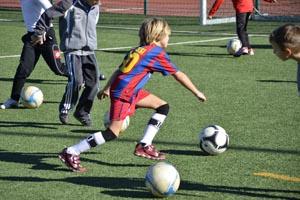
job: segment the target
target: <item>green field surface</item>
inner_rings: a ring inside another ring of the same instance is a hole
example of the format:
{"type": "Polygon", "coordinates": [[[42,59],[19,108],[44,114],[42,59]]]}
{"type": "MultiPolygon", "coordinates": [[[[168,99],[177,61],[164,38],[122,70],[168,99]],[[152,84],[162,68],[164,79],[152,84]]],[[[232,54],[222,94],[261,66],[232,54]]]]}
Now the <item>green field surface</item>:
{"type": "MultiPolygon", "coordinates": [[[[283,62],[274,55],[268,40],[269,33],[283,22],[260,22],[250,21],[248,30],[255,55],[235,58],[226,52],[226,44],[229,39],[235,37],[235,24],[200,26],[195,18],[183,18],[167,17],[173,31],[167,51],[178,68],[187,74],[191,79],[208,98],[207,102],[201,103],[188,91],[179,84],[170,76],[165,77],[155,73],[145,88],[168,102],[170,106],[170,113],[154,141],[157,148],[167,154],[167,161],[176,167],[181,177],[181,184],[176,194],[168,199],[250,200],[259,199],[282,200],[300,199],[300,98],[297,93],[296,78],[296,61],[283,62]],[[200,151],[198,135],[201,129],[213,123],[221,126],[229,133],[230,141],[228,150],[217,156],[206,156],[200,151]]],[[[53,74],[41,58],[34,71],[26,82],[26,86],[32,85],[40,88],[44,95],[44,103],[37,109],[26,109],[21,105],[19,109],[0,110],[0,200],[27,200],[110,199],[150,199],[154,198],[146,188],[144,178],[148,167],[157,162],[137,157],[133,155],[135,145],[143,135],[143,130],[151,115],[151,110],[137,110],[136,114],[131,118],[129,127],[117,140],[95,148],[81,155],[82,165],[88,168],[88,172],[79,174],[69,171],[58,159],[57,154],[65,147],[76,143],[90,134],[104,129],[103,115],[109,108],[109,100],[95,100],[91,115],[93,122],[91,127],[84,127],[70,115],[70,125],[61,125],[58,118],[58,107],[68,79],[53,74]]],[[[138,44],[138,29],[145,16],[128,16],[103,14],[99,22],[98,33],[98,50],[96,54],[101,71],[108,77],[121,62],[127,51],[138,44]]],[[[13,78],[18,64],[22,46],[20,38],[26,32],[22,21],[0,21],[0,104],[10,97],[13,78]]],[[[99,86],[105,85],[105,80],[99,86]]]]}

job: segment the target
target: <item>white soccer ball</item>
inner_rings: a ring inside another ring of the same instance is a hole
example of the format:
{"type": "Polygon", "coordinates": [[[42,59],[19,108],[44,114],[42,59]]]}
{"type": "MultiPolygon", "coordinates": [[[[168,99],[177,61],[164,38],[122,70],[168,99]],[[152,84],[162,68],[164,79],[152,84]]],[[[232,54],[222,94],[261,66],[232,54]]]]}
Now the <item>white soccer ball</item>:
{"type": "Polygon", "coordinates": [[[175,194],[179,187],[180,183],[180,177],[178,172],[175,167],[171,164],[166,162],[159,162],[155,164],[154,164],[148,168],[145,179],[145,183],[147,188],[154,196],[159,197],[166,197],[175,194]]]}
{"type": "MultiPolygon", "coordinates": [[[[103,118],[103,122],[105,127],[106,127],[107,129],[110,124],[111,123],[110,118],[110,113],[111,112],[107,111],[104,116],[103,118]]],[[[130,117],[128,116],[124,119],[120,132],[124,132],[128,127],[130,123],[130,117]]]]}
{"type": "Polygon", "coordinates": [[[229,137],[225,130],[220,126],[216,125],[211,125],[202,129],[199,135],[200,144],[200,148],[206,153],[210,155],[217,155],[226,151],[228,147],[229,143],[229,137]]]}
{"type": "Polygon", "coordinates": [[[230,39],[227,44],[227,52],[232,55],[236,53],[242,46],[242,44],[240,40],[235,38],[234,39],[230,39]]]}
{"type": "Polygon", "coordinates": [[[24,106],[28,108],[38,108],[43,102],[43,94],[41,90],[37,87],[33,86],[29,86],[27,87],[22,89],[21,96],[21,101],[24,106]]]}

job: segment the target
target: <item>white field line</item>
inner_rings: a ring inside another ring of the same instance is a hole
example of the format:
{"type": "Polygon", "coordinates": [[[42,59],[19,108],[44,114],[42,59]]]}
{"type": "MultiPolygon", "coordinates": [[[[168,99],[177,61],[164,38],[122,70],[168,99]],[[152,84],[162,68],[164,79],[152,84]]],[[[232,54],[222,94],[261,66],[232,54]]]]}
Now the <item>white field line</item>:
{"type": "MultiPolygon", "coordinates": [[[[234,38],[237,38],[235,37],[221,37],[223,38],[210,39],[204,40],[190,41],[182,42],[170,43],[167,45],[171,46],[178,45],[195,44],[200,43],[211,42],[227,40],[234,38]]],[[[117,50],[130,49],[135,47],[133,46],[126,46],[122,47],[118,47],[104,48],[97,49],[94,51],[110,51],[117,50]]],[[[0,59],[11,58],[21,57],[19,56],[21,55],[8,55],[6,56],[0,56],[0,59]]],[[[251,36],[263,36],[265,37],[267,35],[248,35],[251,36]]]]}
{"type": "MultiPolygon", "coordinates": [[[[190,31],[180,31],[172,30],[172,33],[179,33],[190,34],[203,35],[220,36],[236,36],[236,34],[234,33],[225,33],[215,32],[217,33],[208,32],[190,31]]],[[[127,27],[107,26],[99,25],[96,27],[101,28],[110,29],[127,30],[131,30],[138,31],[139,29],[140,28],[127,27]]],[[[268,35],[262,34],[249,34],[249,37],[268,37],[268,35]]]]}
{"type": "Polygon", "coordinates": [[[6,56],[0,56],[0,59],[5,58],[13,58],[20,57],[20,55],[8,55],[6,56]]]}
{"type": "Polygon", "coordinates": [[[139,7],[134,7],[130,8],[103,8],[103,10],[108,12],[111,11],[111,12],[118,11],[123,11],[138,10],[142,10],[145,8],[139,7]]]}

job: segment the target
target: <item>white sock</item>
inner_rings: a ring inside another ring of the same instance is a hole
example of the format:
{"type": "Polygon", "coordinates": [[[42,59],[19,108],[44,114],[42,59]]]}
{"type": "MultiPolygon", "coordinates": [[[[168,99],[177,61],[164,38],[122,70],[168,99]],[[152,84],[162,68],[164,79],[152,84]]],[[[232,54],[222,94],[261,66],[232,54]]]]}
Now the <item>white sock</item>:
{"type": "MultiPolygon", "coordinates": [[[[90,149],[91,147],[87,139],[85,139],[79,142],[79,143],[67,148],[67,153],[72,154],[79,155],[81,153],[86,151],[90,149]]],[[[95,141],[97,145],[100,145],[105,143],[105,141],[103,137],[101,132],[97,132],[91,135],[95,141]]]]}
{"type": "Polygon", "coordinates": [[[98,144],[96,145],[101,145],[105,143],[106,142],[101,132],[97,132],[93,134],[96,142],[98,144]]]}
{"type": "Polygon", "coordinates": [[[84,152],[90,149],[91,148],[89,144],[85,138],[84,140],[82,140],[78,143],[72,146],[67,148],[67,153],[70,154],[80,155],[80,153],[84,152]]]}
{"type": "Polygon", "coordinates": [[[144,131],[144,135],[142,139],[141,138],[140,143],[144,143],[147,145],[145,146],[151,145],[153,140],[160,128],[160,127],[163,123],[166,117],[167,116],[162,114],[156,113],[154,113],[151,118],[158,121],[158,125],[148,124],[144,131]]]}

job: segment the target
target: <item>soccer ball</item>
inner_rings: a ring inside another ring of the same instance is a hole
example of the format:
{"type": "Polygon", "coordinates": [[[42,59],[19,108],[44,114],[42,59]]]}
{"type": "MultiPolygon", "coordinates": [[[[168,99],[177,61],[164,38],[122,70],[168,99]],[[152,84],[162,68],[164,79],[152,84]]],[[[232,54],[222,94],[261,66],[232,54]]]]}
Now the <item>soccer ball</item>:
{"type": "MultiPolygon", "coordinates": [[[[111,112],[107,111],[104,116],[103,118],[103,122],[105,127],[108,128],[108,126],[109,126],[111,122],[110,121],[110,113],[111,112]]],[[[124,132],[128,127],[130,123],[130,117],[128,116],[127,115],[123,122],[120,132],[124,132]]]]}
{"type": "Polygon", "coordinates": [[[148,168],[145,179],[145,183],[147,188],[154,196],[159,197],[166,197],[175,194],[179,187],[180,183],[180,177],[178,172],[175,167],[171,164],[166,162],[159,162],[155,164],[154,164],[148,168]]]}
{"type": "Polygon", "coordinates": [[[206,153],[210,155],[217,155],[226,151],[229,144],[229,137],[225,130],[220,126],[216,125],[211,125],[202,129],[199,135],[200,144],[200,148],[206,153]]]}
{"type": "Polygon", "coordinates": [[[43,95],[42,91],[38,88],[34,86],[29,86],[27,87],[22,89],[21,96],[21,101],[24,106],[28,108],[38,108],[43,102],[43,95]]]}
{"type": "Polygon", "coordinates": [[[242,45],[239,39],[237,39],[233,38],[235,39],[230,39],[227,44],[227,52],[232,55],[236,53],[242,46],[242,45]]]}

